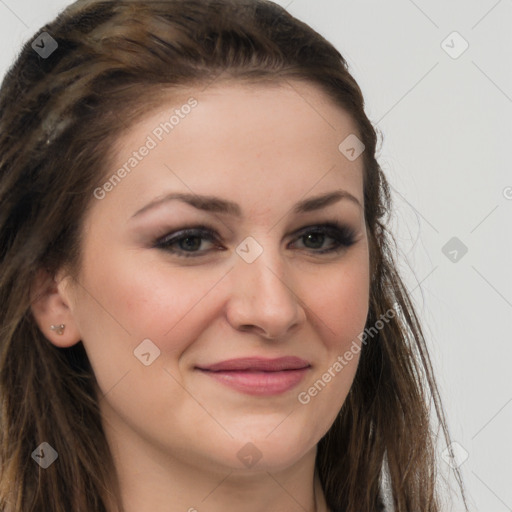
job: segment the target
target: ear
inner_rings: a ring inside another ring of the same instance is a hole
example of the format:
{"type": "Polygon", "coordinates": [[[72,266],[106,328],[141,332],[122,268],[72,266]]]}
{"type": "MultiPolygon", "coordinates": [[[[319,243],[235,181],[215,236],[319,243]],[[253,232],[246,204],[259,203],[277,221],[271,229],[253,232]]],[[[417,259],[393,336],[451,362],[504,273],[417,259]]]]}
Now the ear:
{"type": "Polygon", "coordinates": [[[31,289],[31,311],[36,322],[44,336],[53,344],[58,347],[69,347],[80,341],[81,337],[70,306],[70,302],[67,294],[70,277],[61,278],[60,275],[53,277],[46,269],[40,269],[37,274],[31,289]],[[64,324],[64,328],[59,335],[59,325],[64,324]]]}

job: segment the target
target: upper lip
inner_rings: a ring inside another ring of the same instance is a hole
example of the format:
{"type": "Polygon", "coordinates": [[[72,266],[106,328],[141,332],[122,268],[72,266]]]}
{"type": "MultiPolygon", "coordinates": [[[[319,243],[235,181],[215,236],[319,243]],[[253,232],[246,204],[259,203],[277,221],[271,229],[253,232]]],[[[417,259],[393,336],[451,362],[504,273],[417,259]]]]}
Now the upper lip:
{"type": "Polygon", "coordinates": [[[266,371],[270,372],[274,371],[294,370],[306,368],[311,366],[309,362],[300,358],[292,356],[288,356],[273,359],[257,357],[251,357],[232,359],[212,364],[212,365],[197,367],[202,370],[215,371],[266,371]]]}

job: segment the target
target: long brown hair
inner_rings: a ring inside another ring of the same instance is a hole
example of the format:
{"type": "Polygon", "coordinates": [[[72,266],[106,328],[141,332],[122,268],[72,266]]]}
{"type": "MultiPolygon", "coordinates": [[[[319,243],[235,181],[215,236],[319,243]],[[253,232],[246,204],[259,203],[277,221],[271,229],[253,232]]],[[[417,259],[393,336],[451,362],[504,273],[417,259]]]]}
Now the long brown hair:
{"type": "MultiPolygon", "coordinates": [[[[316,465],[329,507],[336,512],[373,512],[381,507],[382,468],[387,463],[395,512],[439,512],[435,441],[430,414],[431,402],[448,446],[450,437],[422,331],[412,303],[397,270],[394,239],[386,227],[391,210],[390,188],[376,159],[377,133],[365,113],[363,96],[342,55],[319,34],[274,3],[263,0],[79,0],[33,36],[46,32],[58,45],[51,55],[43,56],[28,42],[7,74],[0,90],[0,481],[0,511],[101,512],[115,494],[114,467],[102,427],[92,372],[82,342],[66,349],[54,347],[39,330],[30,311],[32,285],[41,267],[52,275],[63,266],[76,273],[80,263],[80,237],[83,218],[111,164],[111,148],[121,133],[152,108],[156,108],[174,87],[204,85],[225,79],[250,82],[300,79],[316,85],[352,116],[364,146],[364,208],[370,245],[371,285],[367,326],[373,326],[390,308],[398,312],[362,349],[352,388],[332,427],[318,444],[316,465]],[[59,462],[44,470],[32,461],[31,452],[44,440],[59,453],[59,462]]],[[[460,473],[454,471],[466,504],[460,473]]]]}

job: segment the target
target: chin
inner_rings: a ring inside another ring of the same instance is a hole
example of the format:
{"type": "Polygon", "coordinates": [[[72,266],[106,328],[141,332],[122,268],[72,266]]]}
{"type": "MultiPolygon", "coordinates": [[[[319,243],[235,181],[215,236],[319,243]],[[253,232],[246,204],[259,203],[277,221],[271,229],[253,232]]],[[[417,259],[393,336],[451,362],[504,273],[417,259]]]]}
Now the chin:
{"type": "Polygon", "coordinates": [[[230,440],[230,446],[234,445],[235,459],[232,458],[233,451],[229,453],[230,457],[229,465],[238,470],[245,469],[252,471],[279,471],[290,467],[311,452],[316,450],[317,439],[314,432],[308,433],[303,429],[282,428],[273,423],[271,428],[266,428],[263,432],[246,428],[243,435],[237,436],[235,440],[230,440]]]}

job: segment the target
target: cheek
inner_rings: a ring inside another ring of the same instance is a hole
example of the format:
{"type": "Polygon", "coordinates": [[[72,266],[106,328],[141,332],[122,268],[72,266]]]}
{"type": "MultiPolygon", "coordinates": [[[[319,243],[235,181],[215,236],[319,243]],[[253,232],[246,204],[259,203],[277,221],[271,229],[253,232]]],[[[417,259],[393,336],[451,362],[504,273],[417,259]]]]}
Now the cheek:
{"type": "Polygon", "coordinates": [[[180,353],[186,346],[206,325],[211,308],[208,304],[207,296],[226,273],[226,269],[191,266],[179,266],[166,260],[161,254],[138,256],[137,252],[126,251],[122,254],[101,256],[101,265],[94,265],[95,261],[100,262],[98,253],[90,256],[89,272],[84,272],[84,279],[100,307],[93,307],[94,311],[89,311],[89,323],[93,313],[101,318],[95,319],[95,323],[102,322],[104,331],[111,334],[111,349],[117,344],[120,350],[126,351],[127,344],[131,351],[144,339],[149,338],[168,354],[180,353]]]}
{"type": "Polygon", "coordinates": [[[313,292],[309,293],[309,299],[313,316],[317,320],[318,326],[325,334],[324,339],[331,349],[343,349],[353,341],[363,331],[366,321],[369,305],[369,275],[368,268],[365,258],[361,257],[350,264],[342,265],[325,274],[321,282],[317,282],[313,292]]]}
{"type": "MultiPolygon", "coordinates": [[[[297,399],[299,410],[309,418],[319,418],[315,424],[313,439],[318,440],[325,434],[335,420],[352,386],[359,362],[361,350],[361,342],[359,338],[364,329],[367,317],[369,304],[369,273],[364,251],[352,260],[341,263],[337,268],[325,273],[321,279],[317,279],[317,285],[314,293],[309,293],[310,309],[310,317],[314,332],[320,333],[321,343],[317,347],[316,354],[318,358],[315,371],[311,376],[297,391],[297,399]]],[[[308,289],[312,289],[312,279],[308,289]]]]}

